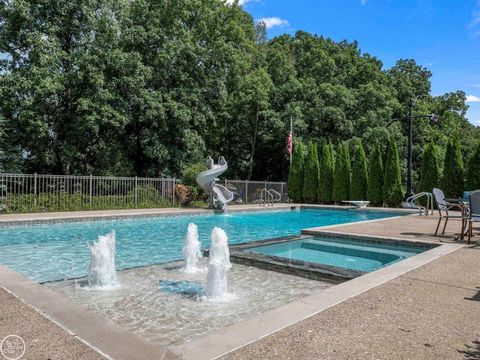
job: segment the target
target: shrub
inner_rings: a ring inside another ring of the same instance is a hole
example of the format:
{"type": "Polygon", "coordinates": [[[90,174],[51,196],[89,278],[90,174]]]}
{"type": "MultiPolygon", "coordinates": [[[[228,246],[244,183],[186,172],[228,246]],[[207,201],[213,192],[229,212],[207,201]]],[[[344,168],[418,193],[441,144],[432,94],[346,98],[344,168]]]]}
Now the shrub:
{"type": "Polygon", "coordinates": [[[320,167],[319,174],[318,201],[325,204],[333,203],[333,191],[334,169],[334,160],[333,147],[330,143],[323,145],[321,153],[319,167],[320,167]]]}
{"type": "Polygon", "coordinates": [[[207,170],[207,166],[203,161],[202,163],[198,163],[192,164],[183,169],[182,176],[182,181],[184,185],[192,187],[197,187],[197,184],[196,179],[199,173],[203,171],[207,170]]]}
{"type": "Polygon", "coordinates": [[[369,164],[368,180],[367,193],[367,198],[372,205],[379,206],[383,205],[383,195],[382,191],[383,181],[383,175],[384,173],[381,148],[378,144],[374,146],[370,155],[369,164]]]}
{"type": "Polygon", "coordinates": [[[344,200],[349,200],[350,190],[351,165],[348,144],[344,143],[338,146],[338,149],[335,164],[334,178],[333,191],[333,199],[337,204],[344,200]]]}
{"type": "Polygon", "coordinates": [[[390,138],[389,143],[387,154],[387,158],[385,168],[384,178],[383,193],[383,199],[385,204],[390,207],[397,207],[401,204],[404,194],[401,178],[399,157],[398,150],[397,146],[393,138],[390,138]]]}
{"type": "Polygon", "coordinates": [[[295,144],[292,156],[292,163],[290,167],[289,175],[288,180],[288,195],[292,200],[297,202],[301,202],[303,198],[304,174],[304,147],[301,141],[295,142],[295,144]]]}
{"type": "Polygon", "coordinates": [[[478,145],[476,150],[470,159],[468,164],[467,181],[467,190],[475,190],[480,189],[480,145],[478,145]]]}
{"type": "Polygon", "coordinates": [[[310,142],[308,148],[308,152],[304,167],[305,168],[304,177],[303,198],[305,202],[310,203],[315,203],[317,198],[318,185],[319,177],[319,168],[317,146],[312,142],[310,142]]]}
{"type": "Polygon", "coordinates": [[[177,203],[183,206],[184,206],[188,204],[193,200],[192,195],[192,193],[189,187],[182,184],[177,184],[175,187],[175,192],[177,203]]]}
{"type": "Polygon", "coordinates": [[[423,155],[420,173],[420,177],[419,192],[432,192],[433,188],[439,187],[440,181],[439,155],[436,147],[433,143],[429,143],[431,144],[426,145],[423,155]]]}
{"type": "Polygon", "coordinates": [[[463,195],[464,185],[464,166],[459,144],[458,140],[455,138],[448,142],[444,162],[444,174],[442,183],[442,187],[446,197],[456,198],[463,195]]]}
{"type": "Polygon", "coordinates": [[[350,199],[355,200],[367,200],[367,183],[368,179],[367,172],[367,165],[366,156],[363,147],[362,143],[359,141],[355,148],[353,159],[352,175],[351,184],[350,195],[350,199]]]}

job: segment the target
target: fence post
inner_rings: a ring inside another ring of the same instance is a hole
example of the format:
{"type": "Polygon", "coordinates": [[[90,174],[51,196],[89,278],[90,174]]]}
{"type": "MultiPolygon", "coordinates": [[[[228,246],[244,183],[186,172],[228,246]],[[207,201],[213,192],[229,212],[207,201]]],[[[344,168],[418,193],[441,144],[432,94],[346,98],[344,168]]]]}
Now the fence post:
{"type": "Polygon", "coordinates": [[[284,183],[282,180],[281,185],[281,197],[280,201],[283,201],[284,187],[284,183]]]}
{"type": "Polygon", "coordinates": [[[172,180],[172,205],[175,206],[175,191],[176,183],[176,179],[175,176],[172,180]]]}
{"type": "Polygon", "coordinates": [[[90,174],[89,179],[89,204],[91,208],[92,206],[92,194],[93,188],[92,190],[93,186],[93,178],[92,174],[90,174]]]}
{"type": "Polygon", "coordinates": [[[248,202],[248,180],[245,180],[245,204],[249,203],[248,202]]]}
{"type": "Polygon", "coordinates": [[[34,205],[36,208],[37,200],[37,174],[35,171],[34,176],[34,205]]]}
{"type": "Polygon", "coordinates": [[[137,188],[138,178],[139,177],[135,176],[135,182],[134,186],[135,190],[135,208],[139,207],[138,206],[138,193],[137,188]]]}

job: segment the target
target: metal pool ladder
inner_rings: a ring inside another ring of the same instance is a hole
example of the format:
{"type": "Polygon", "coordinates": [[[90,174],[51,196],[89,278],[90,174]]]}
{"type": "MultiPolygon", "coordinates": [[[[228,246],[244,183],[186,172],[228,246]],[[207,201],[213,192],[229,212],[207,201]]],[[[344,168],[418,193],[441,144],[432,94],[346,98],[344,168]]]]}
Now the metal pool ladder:
{"type": "Polygon", "coordinates": [[[425,216],[429,216],[429,211],[432,216],[433,214],[433,197],[432,193],[428,192],[420,192],[422,193],[415,194],[409,197],[406,201],[406,206],[407,208],[418,209],[420,212],[420,214],[425,214],[425,216]],[[428,198],[427,199],[427,207],[414,203],[419,199],[424,197],[428,198]]]}
{"type": "Polygon", "coordinates": [[[273,206],[274,202],[274,196],[271,191],[266,188],[263,188],[260,193],[259,199],[261,200],[261,204],[264,206],[273,206]]]}

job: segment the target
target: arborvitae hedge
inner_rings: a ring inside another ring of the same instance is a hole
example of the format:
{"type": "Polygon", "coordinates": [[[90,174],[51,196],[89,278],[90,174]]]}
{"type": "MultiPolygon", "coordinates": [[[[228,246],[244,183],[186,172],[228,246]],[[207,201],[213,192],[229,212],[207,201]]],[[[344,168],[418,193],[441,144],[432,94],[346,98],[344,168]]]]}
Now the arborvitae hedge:
{"type": "Polygon", "coordinates": [[[319,167],[317,146],[313,142],[309,142],[307,157],[305,161],[304,183],[303,190],[303,198],[305,202],[310,203],[315,203],[317,199],[317,195],[319,179],[319,167]]]}
{"type": "Polygon", "coordinates": [[[367,164],[365,152],[363,146],[360,141],[355,147],[353,159],[352,173],[350,195],[350,200],[367,200],[367,164]]]}
{"type": "Polygon", "coordinates": [[[376,144],[378,145],[374,145],[372,151],[370,155],[369,164],[368,184],[367,197],[368,201],[373,205],[377,206],[381,206],[383,203],[383,191],[382,193],[384,171],[383,167],[382,154],[380,145],[376,144]]]}
{"type": "Polygon", "coordinates": [[[351,168],[349,151],[348,144],[343,143],[338,146],[337,156],[336,156],[334,176],[333,193],[333,198],[336,203],[339,203],[344,200],[349,200],[350,190],[350,186],[351,168]]]}
{"type": "Polygon", "coordinates": [[[292,162],[289,173],[288,182],[288,194],[289,198],[296,202],[301,202],[303,198],[304,172],[304,146],[300,140],[295,142],[292,156],[292,162]]]}
{"type": "Polygon", "coordinates": [[[426,145],[423,155],[420,174],[419,192],[432,192],[433,188],[438,188],[440,184],[441,177],[440,176],[439,157],[438,153],[437,148],[433,143],[429,143],[431,144],[426,145]]]}
{"type": "Polygon", "coordinates": [[[444,172],[443,176],[442,189],[444,192],[446,197],[455,198],[463,195],[464,187],[464,166],[459,144],[458,140],[455,138],[448,142],[444,162],[444,172]]]}
{"type": "Polygon", "coordinates": [[[473,155],[470,159],[468,164],[467,181],[467,190],[471,191],[480,189],[480,144],[473,155]]]}
{"type": "Polygon", "coordinates": [[[401,178],[399,157],[398,150],[397,146],[393,138],[390,138],[389,145],[387,153],[387,158],[385,168],[384,178],[383,193],[383,199],[385,204],[390,207],[397,207],[401,204],[404,194],[401,178]]]}
{"type": "Polygon", "coordinates": [[[333,202],[333,193],[334,171],[334,152],[332,144],[328,143],[323,146],[320,157],[320,172],[319,176],[318,199],[319,202],[325,204],[329,204],[333,202]]]}

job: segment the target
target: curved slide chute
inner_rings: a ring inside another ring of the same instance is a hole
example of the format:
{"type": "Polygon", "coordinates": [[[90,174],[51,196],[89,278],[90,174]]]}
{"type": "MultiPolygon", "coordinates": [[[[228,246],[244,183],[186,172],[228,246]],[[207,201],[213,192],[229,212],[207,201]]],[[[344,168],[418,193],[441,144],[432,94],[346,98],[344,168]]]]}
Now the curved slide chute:
{"type": "MultiPolygon", "coordinates": [[[[218,177],[222,174],[228,169],[228,165],[226,161],[223,156],[219,158],[218,163],[215,165],[213,160],[210,156],[206,159],[208,170],[202,172],[197,176],[196,180],[199,186],[206,191],[209,192],[212,200],[215,199],[221,204],[222,209],[226,209],[228,203],[232,201],[235,195],[225,187],[221,185],[216,184],[216,181],[218,181],[218,177]]],[[[211,206],[213,206],[213,201],[211,201],[211,206]]]]}

